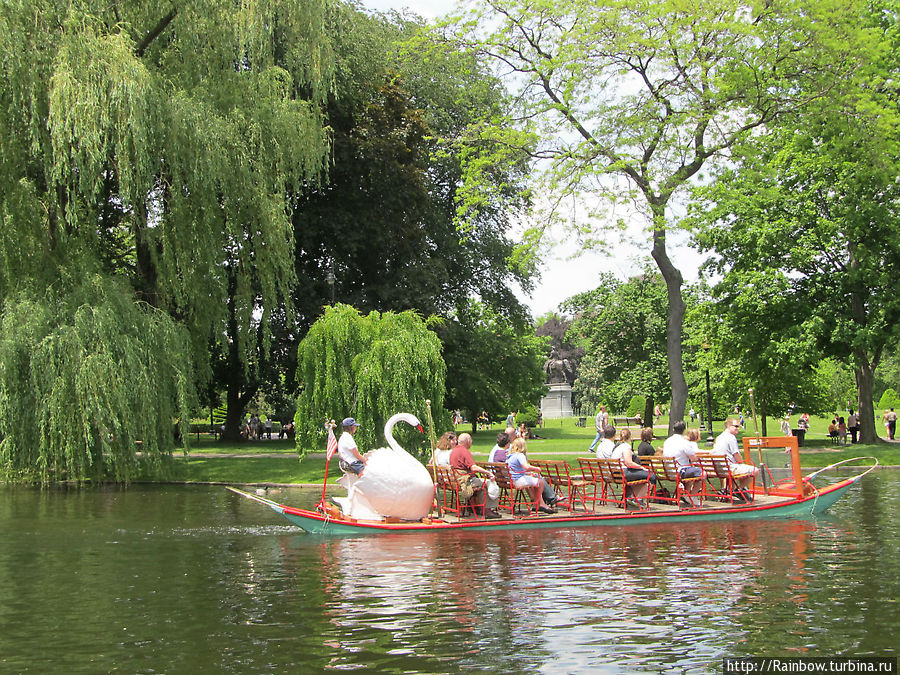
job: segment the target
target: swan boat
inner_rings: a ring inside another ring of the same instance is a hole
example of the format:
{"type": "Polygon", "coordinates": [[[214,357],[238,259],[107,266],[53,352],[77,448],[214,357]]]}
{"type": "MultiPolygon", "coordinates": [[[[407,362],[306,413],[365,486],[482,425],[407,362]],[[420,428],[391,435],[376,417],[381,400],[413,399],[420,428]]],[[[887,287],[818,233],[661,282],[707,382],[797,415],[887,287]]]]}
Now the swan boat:
{"type": "MultiPolygon", "coordinates": [[[[743,438],[745,458],[749,458],[749,448],[782,448],[791,453],[791,476],[781,481],[755,486],[751,503],[734,503],[709,499],[689,508],[683,508],[676,504],[650,503],[643,510],[624,510],[617,506],[593,504],[591,509],[575,510],[560,509],[554,514],[520,514],[505,513],[498,519],[462,518],[433,510],[427,515],[414,521],[389,518],[374,520],[350,517],[323,500],[314,510],[292,507],[231,486],[226,488],[239,495],[265,505],[308,533],[319,535],[359,535],[383,533],[418,533],[434,531],[447,532],[466,530],[493,531],[518,529],[571,528],[725,520],[771,518],[809,518],[822,514],[879,464],[876,458],[862,457],[844,460],[802,476],[796,438],[790,437],[743,438]],[[859,474],[822,487],[813,486],[813,481],[826,470],[858,460],[874,460],[873,464],[859,474]]],[[[769,472],[762,462],[760,453],[761,472],[769,472]]]]}

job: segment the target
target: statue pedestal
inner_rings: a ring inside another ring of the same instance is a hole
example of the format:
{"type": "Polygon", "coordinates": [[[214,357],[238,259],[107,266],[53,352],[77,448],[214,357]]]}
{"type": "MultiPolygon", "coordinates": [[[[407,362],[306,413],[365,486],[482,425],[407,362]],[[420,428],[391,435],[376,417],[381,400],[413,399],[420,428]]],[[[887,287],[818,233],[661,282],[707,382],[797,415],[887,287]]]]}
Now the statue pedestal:
{"type": "Polygon", "coordinates": [[[567,383],[554,383],[547,385],[550,391],[541,399],[541,411],[544,419],[568,417],[573,417],[572,398],[572,387],[567,383]]]}

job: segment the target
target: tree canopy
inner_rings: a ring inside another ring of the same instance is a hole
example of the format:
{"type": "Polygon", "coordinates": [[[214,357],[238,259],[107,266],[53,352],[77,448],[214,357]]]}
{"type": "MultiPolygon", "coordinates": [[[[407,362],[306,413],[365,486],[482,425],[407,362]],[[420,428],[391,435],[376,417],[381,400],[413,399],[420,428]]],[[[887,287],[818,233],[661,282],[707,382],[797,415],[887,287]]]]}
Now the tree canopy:
{"type": "MultiPolygon", "coordinates": [[[[898,341],[900,308],[900,189],[897,182],[898,122],[895,93],[879,84],[895,67],[880,60],[878,50],[867,52],[866,78],[841,83],[828,102],[800,115],[784,116],[763,135],[750,139],[735,151],[733,165],[717,175],[715,182],[702,191],[695,215],[699,245],[716,253],[712,266],[723,276],[715,291],[743,345],[748,361],[758,361],[760,378],[766,370],[784,372],[772,363],[779,359],[774,350],[789,348],[783,357],[801,366],[819,357],[815,350],[851,362],[856,375],[862,442],[875,441],[873,398],[874,373],[885,349],[898,341]]],[[[780,377],[777,386],[790,386],[780,377]]]]}
{"type": "MultiPolygon", "coordinates": [[[[294,273],[290,254],[293,240],[288,194],[320,178],[327,155],[328,137],[321,110],[332,80],[332,56],[324,27],[326,3],[319,0],[268,1],[238,4],[216,0],[112,3],[15,0],[0,5],[0,217],[0,285],[5,317],[26,313],[47,287],[60,299],[83,279],[98,277],[118,281],[94,284],[95,311],[115,305],[124,317],[149,311],[138,305],[127,313],[122,294],[166,313],[189,330],[180,333],[156,318],[150,334],[188,341],[172,354],[183,354],[191,344],[195,361],[202,367],[211,342],[239,351],[243,365],[268,337],[268,313],[288,302],[294,273]],[[227,331],[229,320],[241,330],[227,331]]],[[[126,414],[122,407],[105,406],[117,439],[135,439],[154,424],[172,425],[172,403],[164,406],[157,397],[154,378],[134,373],[133,387],[147,387],[140,406],[126,414]]],[[[85,467],[95,447],[60,429],[67,456],[81,453],[85,467]]],[[[116,389],[126,372],[99,369],[92,372],[93,387],[116,389]]],[[[106,336],[118,329],[123,348],[142,349],[142,342],[127,338],[130,328],[107,315],[106,336]]],[[[73,420],[92,416],[87,399],[71,398],[73,420]]],[[[108,343],[82,341],[84,360],[92,362],[90,348],[111,349],[108,343]]],[[[68,379],[73,381],[83,364],[72,360],[68,379]]],[[[54,308],[64,326],[70,312],[54,308]]],[[[12,444],[9,451],[24,452],[22,445],[12,444]]],[[[142,439],[151,447],[161,437],[142,439]]],[[[175,391],[174,382],[158,391],[175,391]]]]}
{"type": "Polygon", "coordinates": [[[142,468],[159,473],[177,433],[186,436],[193,386],[192,364],[184,331],[167,314],[144,303],[135,303],[127,286],[94,275],[72,288],[49,287],[45,292],[20,291],[7,301],[0,328],[0,464],[8,475],[44,482],[62,479],[81,481],[109,477],[126,482],[142,468]]]}
{"type": "Polygon", "coordinates": [[[364,315],[348,305],[340,304],[327,308],[299,345],[297,375],[300,385],[296,417],[297,443],[301,456],[309,449],[323,447],[323,423],[328,419],[339,420],[349,415],[361,423],[356,438],[359,445],[373,447],[380,441],[383,427],[388,418],[398,412],[411,412],[424,421],[426,417],[426,400],[430,400],[433,410],[442,412],[446,369],[441,354],[441,343],[419,315],[411,311],[395,313],[374,311],[364,315]]]}
{"type": "MultiPolygon", "coordinates": [[[[482,0],[454,21],[455,39],[493,60],[517,92],[515,109],[485,128],[482,135],[501,162],[512,146],[531,149],[552,205],[564,194],[579,193],[629,201],[637,194],[649,225],[651,254],[667,284],[667,363],[672,391],[671,421],[682,418],[687,394],[682,361],[682,330],[685,305],[681,295],[682,275],[668,255],[671,199],[710,162],[752,132],[822,96],[825,90],[800,85],[809,79],[820,85],[828,78],[839,80],[858,67],[857,50],[865,41],[855,15],[839,3],[790,0],[686,4],[676,1],[575,0],[564,3],[535,3],[522,0],[482,0]]],[[[482,159],[471,164],[471,203],[479,203],[478,184],[490,162],[482,159]]],[[[595,241],[598,229],[581,223],[578,230],[595,241]]]]}
{"type": "Polygon", "coordinates": [[[624,412],[634,394],[644,396],[646,404],[640,415],[649,420],[655,403],[668,400],[670,391],[666,361],[666,288],[661,276],[651,268],[622,283],[607,276],[603,285],[592,291],[569,298],[564,306],[578,309],[569,334],[576,335],[585,347],[585,356],[573,391],[578,408],[593,411],[601,403],[609,405],[613,411],[624,412]]]}

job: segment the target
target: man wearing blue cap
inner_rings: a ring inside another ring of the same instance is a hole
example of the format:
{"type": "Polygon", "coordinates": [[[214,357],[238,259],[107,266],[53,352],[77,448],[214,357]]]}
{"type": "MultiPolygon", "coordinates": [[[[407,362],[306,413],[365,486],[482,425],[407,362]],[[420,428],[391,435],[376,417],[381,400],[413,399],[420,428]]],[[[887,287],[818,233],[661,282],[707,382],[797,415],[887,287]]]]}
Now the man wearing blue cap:
{"type": "Polygon", "coordinates": [[[342,421],[343,432],[338,443],[338,453],[342,470],[354,473],[362,477],[367,458],[360,453],[353,437],[359,426],[354,418],[348,417],[342,421]]]}

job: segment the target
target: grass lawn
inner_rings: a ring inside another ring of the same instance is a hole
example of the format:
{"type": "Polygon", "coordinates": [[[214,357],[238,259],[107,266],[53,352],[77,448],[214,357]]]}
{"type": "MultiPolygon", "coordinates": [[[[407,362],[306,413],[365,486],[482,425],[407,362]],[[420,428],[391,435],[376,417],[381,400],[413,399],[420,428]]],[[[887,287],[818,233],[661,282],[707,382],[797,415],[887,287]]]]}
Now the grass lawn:
{"type": "MultiPolygon", "coordinates": [[[[244,483],[322,483],[325,465],[323,448],[299,462],[293,441],[273,439],[255,442],[221,443],[201,435],[199,442],[194,435],[190,441],[190,455],[187,459],[179,455],[173,458],[171,478],[177,481],[244,483]],[[227,455],[222,458],[210,455],[227,455]]],[[[876,456],[882,465],[900,465],[900,445],[889,444],[833,446],[826,434],[830,418],[811,418],[811,428],[801,452],[803,467],[822,467],[840,460],[858,456],[876,456]]],[[[562,458],[577,466],[577,456],[585,456],[595,434],[593,421],[589,419],[585,427],[576,427],[574,417],[560,420],[549,420],[543,429],[535,430],[542,438],[529,441],[529,456],[536,459],[562,458]]],[[[475,433],[472,451],[476,461],[485,460],[495,441],[496,434],[503,429],[502,425],[495,425],[490,429],[475,433]]],[[[653,444],[660,447],[666,431],[664,417],[654,429],[658,437],[653,444]]],[[[767,461],[775,467],[781,463],[780,453],[769,451],[767,461]]],[[[779,422],[773,419],[768,421],[769,435],[779,434],[779,422]]],[[[328,475],[335,477],[341,475],[336,461],[331,461],[328,475]]],[[[716,435],[722,431],[722,422],[713,423],[716,435]]],[[[471,431],[470,426],[459,425],[458,432],[471,431]]],[[[752,434],[752,421],[748,421],[746,432],[752,434]]]]}

